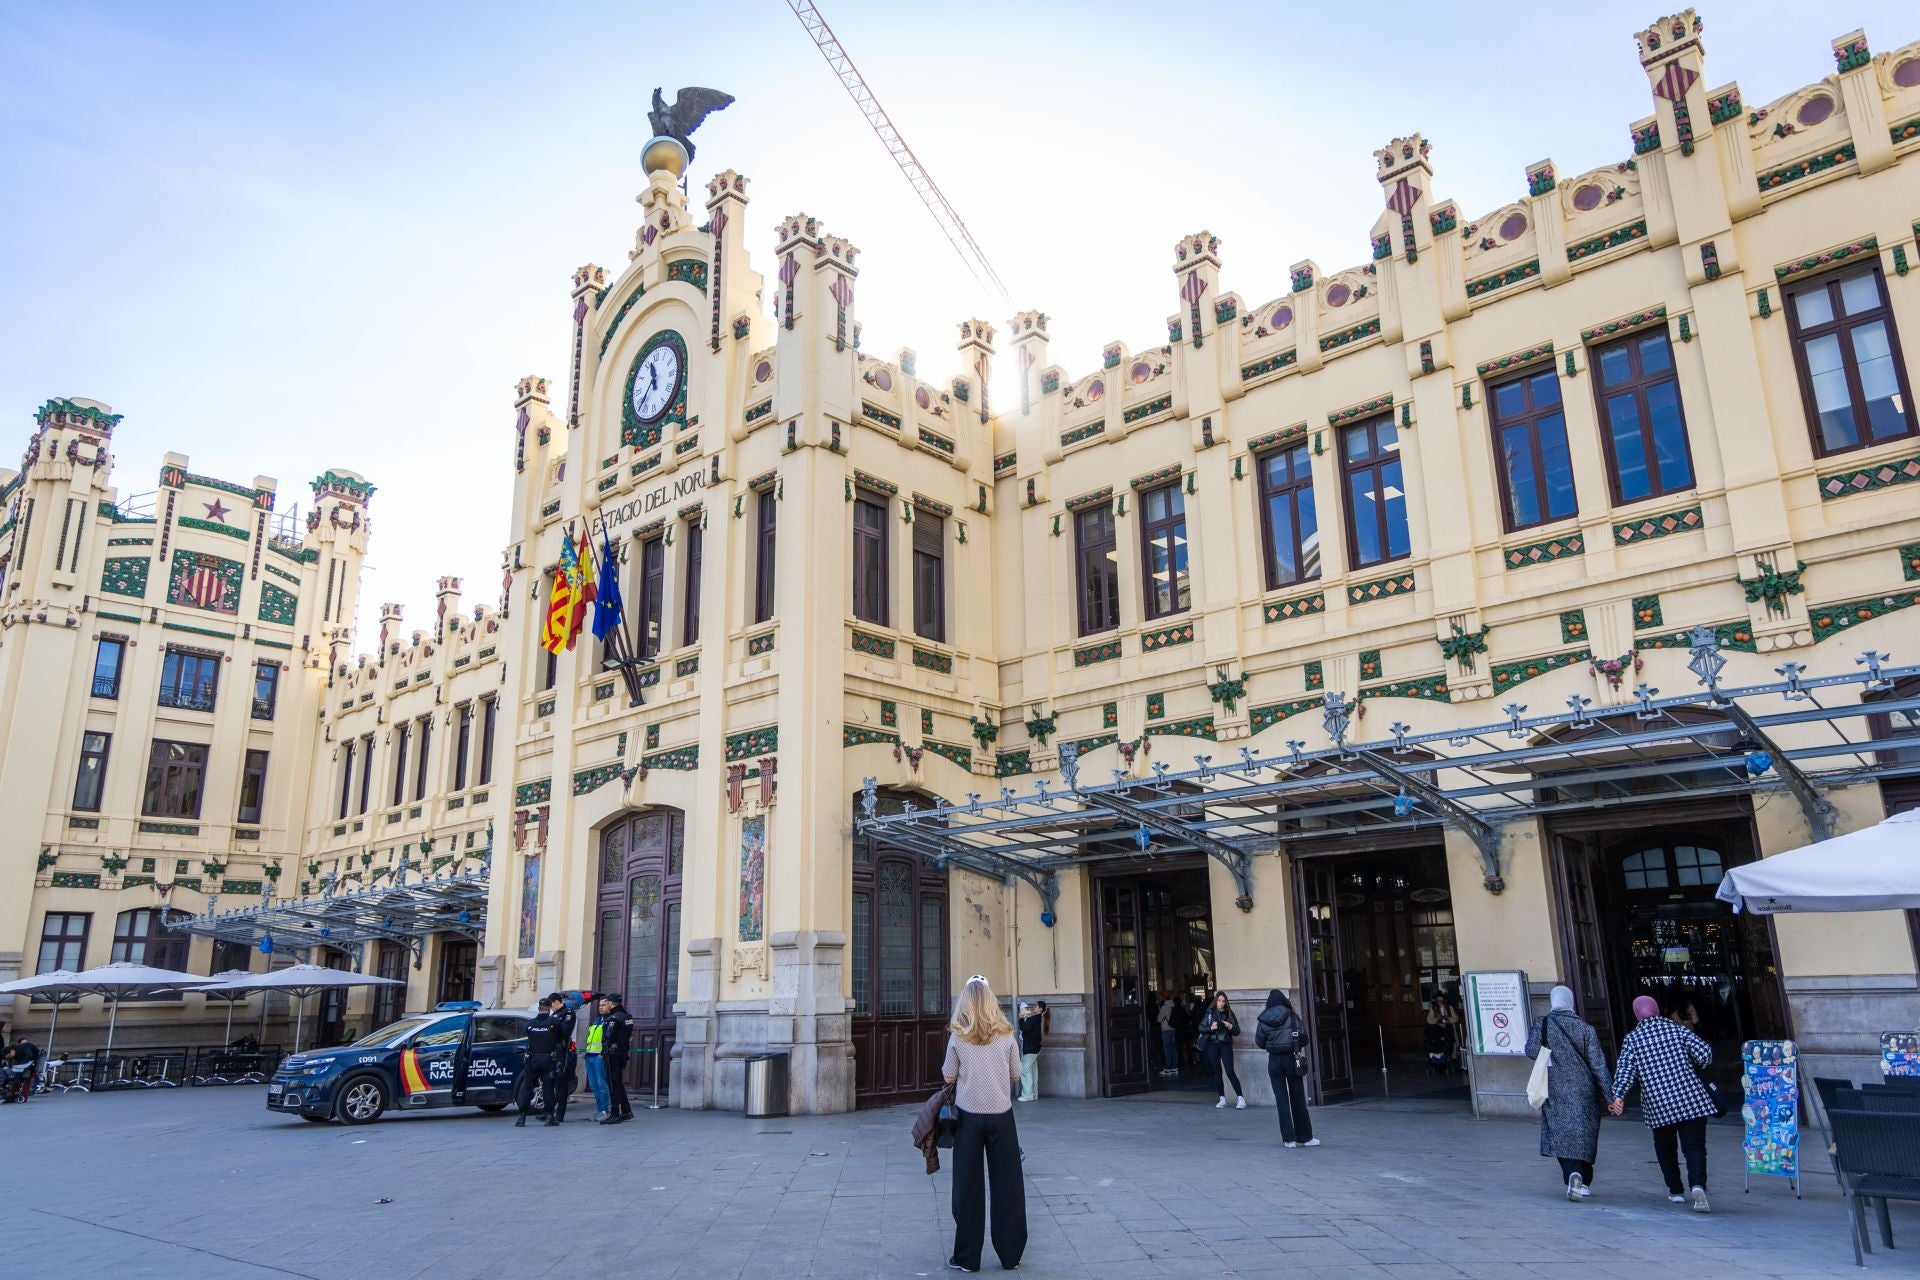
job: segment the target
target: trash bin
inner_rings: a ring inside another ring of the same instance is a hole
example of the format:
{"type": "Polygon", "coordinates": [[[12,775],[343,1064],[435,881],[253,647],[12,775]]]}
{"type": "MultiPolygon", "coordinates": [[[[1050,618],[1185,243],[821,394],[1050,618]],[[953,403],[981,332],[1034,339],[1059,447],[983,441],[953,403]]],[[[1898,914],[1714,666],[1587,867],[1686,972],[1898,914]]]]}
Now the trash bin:
{"type": "Polygon", "coordinates": [[[750,1056],[745,1061],[745,1117],[750,1118],[783,1117],[787,1115],[789,1055],[783,1051],[750,1056]]]}

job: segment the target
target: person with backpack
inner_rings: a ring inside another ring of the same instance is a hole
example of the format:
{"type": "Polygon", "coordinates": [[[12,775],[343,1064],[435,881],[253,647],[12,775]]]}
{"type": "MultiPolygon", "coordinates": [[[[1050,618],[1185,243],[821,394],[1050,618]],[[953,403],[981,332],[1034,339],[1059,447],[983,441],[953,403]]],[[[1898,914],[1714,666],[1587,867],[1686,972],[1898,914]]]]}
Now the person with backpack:
{"type": "Polygon", "coordinates": [[[1269,1078],[1275,1095],[1283,1147],[1318,1147],[1322,1143],[1313,1133],[1307,1105],[1305,1085],[1307,1042],[1304,1025],[1285,994],[1277,988],[1268,992],[1265,1007],[1256,1022],[1255,1047],[1267,1051],[1269,1078]]]}
{"type": "Polygon", "coordinates": [[[1567,1199],[1576,1202],[1591,1195],[1601,1115],[1610,1081],[1596,1030],[1577,1015],[1573,992],[1566,986],[1554,986],[1550,996],[1550,1011],[1534,1022],[1525,1045],[1526,1056],[1536,1060],[1544,1048],[1549,1053],[1546,1103],[1541,1107],[1540,1155],[1559,1159],[1567,1199]]]}
{"type": "Polygon", "coordinates": [[[1227,1106],[1227,1086],[1229,1082],[1236,1099],[1236,1109],[1246,1109],[1246,1099],[1235,1069],[1233,1040],[1240,1034],[1240,1025],[1226,992],[1216,990],[1199,1022],[1199,1037],[1208,1074],[1221,1091],[1216,1109],[1227,1106]]]}

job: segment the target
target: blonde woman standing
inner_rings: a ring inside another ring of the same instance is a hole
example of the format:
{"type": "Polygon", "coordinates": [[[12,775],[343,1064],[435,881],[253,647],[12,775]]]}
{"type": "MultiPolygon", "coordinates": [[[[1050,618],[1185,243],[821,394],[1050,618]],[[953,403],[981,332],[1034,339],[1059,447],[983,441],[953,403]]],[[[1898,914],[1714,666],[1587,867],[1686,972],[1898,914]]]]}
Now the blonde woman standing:
{"type": "Polygon", "coordinates": [[[969,979],[955,1003],[943,1069],[944,1080],[954,1085],[959,1122],[954,1141],[952,1207],[956,1231],[949,1269],[976,1273],[980,1268],[990,1175],[992,1196],[991,1233],[995,1252],[1004,1270],[1017,1269],[1027,1241],[1023,1175],[1013,1107],[1013,1091],[1022,1074],[1017,1040],[985,978],[977,974],[969,979]]]}

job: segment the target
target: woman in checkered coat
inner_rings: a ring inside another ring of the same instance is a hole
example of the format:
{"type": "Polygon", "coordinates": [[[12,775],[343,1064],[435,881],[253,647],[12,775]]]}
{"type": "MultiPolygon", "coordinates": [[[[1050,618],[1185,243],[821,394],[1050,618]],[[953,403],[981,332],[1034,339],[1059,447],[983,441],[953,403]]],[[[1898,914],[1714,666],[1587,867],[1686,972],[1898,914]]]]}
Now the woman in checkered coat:
{"type": "Polygon", "coordinates": [[[1667,1184],[1671,1203],[1686,1203],[1690,1196],[1695,1213],[1710,1212],[1706,1191],[1705,1125],[1719,1111],[1700,1074],[1713,1060],[1708,1044],[1691,1030],[1661,1015],[1655,998],[1643,995],[1633,1001],[1633,1012],[1640,1024],[1624,1040],[1612,1082],[1610,1110],[1616,1117],[1624,1112],[1626,1097],[1638,1084],[1642,1114],[1653,1135],[1656,1156],[1667,1184]],[[1685,1156],[1687,1182],[1682,1185],[1676,1145],[1685,1156]]]}

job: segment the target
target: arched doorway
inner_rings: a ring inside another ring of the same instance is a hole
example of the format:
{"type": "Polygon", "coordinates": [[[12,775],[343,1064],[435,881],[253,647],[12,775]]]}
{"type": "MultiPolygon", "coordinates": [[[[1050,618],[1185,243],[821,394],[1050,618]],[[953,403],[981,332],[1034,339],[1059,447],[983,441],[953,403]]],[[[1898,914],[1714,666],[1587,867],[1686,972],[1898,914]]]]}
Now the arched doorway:
{"type": "Polygon", "coordinates": [[[684,859],[684,815],[676,809],[654,808],[627,816],[602,830],[599,844],[596,942],[593,984],[596,991],[619,991],[633,1020],[633,1053],[629,1060],[627,1083],[635,1092],[653,1090],[657,1059],[659,1088],[668,1090],[676,1025],[672,1006],[676,999],[681,927],[681,882],[684,859]]]}
{"type": "MultiPolygon", "coordinates": [[[[849,971],[853,997],[851,1032],[855,1062],[856,1106],[868,1107],[922,1099],[940,1083],[950,999],[947,874],[913,852],[858,836],[853,845],[849,971]]],[[[877,813],[900,813],[908,801],[924,809],[934,801],[908,793],[881,792],[877,813]]]]}

